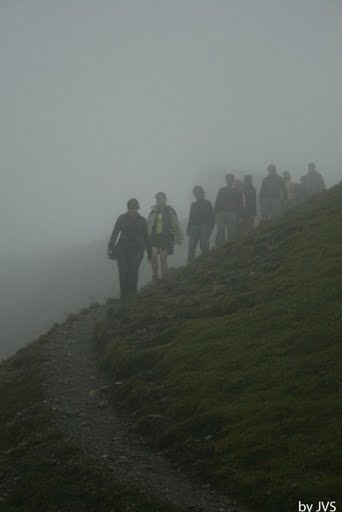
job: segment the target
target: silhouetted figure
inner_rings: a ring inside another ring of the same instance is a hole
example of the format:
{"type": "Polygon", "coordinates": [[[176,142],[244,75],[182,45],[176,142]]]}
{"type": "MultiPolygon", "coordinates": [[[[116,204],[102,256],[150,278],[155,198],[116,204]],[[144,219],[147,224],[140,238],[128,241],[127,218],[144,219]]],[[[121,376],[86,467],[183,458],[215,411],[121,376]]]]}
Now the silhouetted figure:
{"type": "Polygon", "coordinates": [[[315,164],[312,162],[308,164],[308,172],[306,176],[305,182],[306,190],[307,197],[310,197],[314,195],[318,194],[326,189],[325,181],[320,173],[316,169],[315,164]]]}
{"type": "Polygon", "coordinates": [[[108,246],[107,254],[109,258],[117,260],[119,272],[121,305],[123,312],[127,311],[129,303],[135,296],[137,292],[138,278],[138,271],[144,255],[145,247],[147,250],[149,261],[152,256],[152,250],[151,243],[149,238],[146,219],[138,213],[139,207],[139,202],[135,199],[130,199],[127,204],[127,213],[119,216],[114,227],[108,246]],[[119,234],[120,237],[117,243],[119,234]]]}
{"type": "Polygon", "coordinates": [[[243,234],[250,232],[254,227],[255,218],[257,214],[257,209],[256,190],[253,184],[252,176],[247,174],[244,178],[243,187],[244,204],[243,221],[243,234]]]}
{"type": "Polygon", "coordinates": [[[221,246],[225,244],[226,240],[233,241],[237,240],[238,228],[238,222],[239,214],[243,208],[243,197],[241,191],[234,187],[235,178],[233,174],[227,174],[225,179],[227,185],[219,190],[216,200],[214,209],[215,213],[215,218],[217,226],[216,245],[221,246]]]}
{"type": "Polygon", "coordinates": [[[292,180],[292,178],[291,173],[287,170],[286,169],[283,173],[283,178],[285,185],[287,193],[287,198],[284,204],[285,208],[290,208],[294,206],[295,204],[295,186],[292,180]]]}
{"type": "Polygon", "coordinates": [[[176,212],[172,207],[167,204],[167,198],[165,192],[158,192],[155,197],[157,202],[150,212],[147,220],[149,233],[152,246],[152,262],[153,280],[159,280],[159,264],[158,259],[160,256],[161,272],[161,276],[164,277],[168,269],[167,259],[169,255],[173,254],[175,243],[179,245],[182,243],[183,237],[182,231],[178,220],[176,212]]]}
{"type": "Polygon", "coordinates": [[[300,177],[300,183],[296,183],[295,186],[295,200],[296,204],[299,204],[303,202],[307,199],[306,184],[305,185],[306,178],[307,177],[304,176],[300,177]]]}
{"type": "Polygon", "coordinates": [[[242,203],[239,211],[238,212],[238,223],[237,234],[237,238],[242,238],[240,237],[244,235],[245,229],[245,223],[244,219],[245,209],[245,199],[243,193],[243,181],[240,179],[235,179],[234,186],[234,188],[240,192],[242,196],[242,203]]]}
{"type": "Polygon", "coordinates": [[[195,186],[193,191],[196,201],[192,203],[189,216],[189,220],[187,228],[187,234],[189,238],[188,263],[192,262],[195,258],[196,250],[198,243],[200,244],[200,249],[203,256],[209,252],[209,239],[214,227],[215,221],[213,206],[210,201],[205,199],[205,192],[201,186],[195,186]]]}
{"type": "Polygon", "coordinates": [[[280,215],[283,209],[283,205],[287,200],[287,192],[283,178],[277,174],[277,170],[275,165],[271,164],[267,168],[268,172],[268,176],[264,178],[260,192],[259,199],[260,199],[261,215],[264,220],[270,220],[280,215]]]}

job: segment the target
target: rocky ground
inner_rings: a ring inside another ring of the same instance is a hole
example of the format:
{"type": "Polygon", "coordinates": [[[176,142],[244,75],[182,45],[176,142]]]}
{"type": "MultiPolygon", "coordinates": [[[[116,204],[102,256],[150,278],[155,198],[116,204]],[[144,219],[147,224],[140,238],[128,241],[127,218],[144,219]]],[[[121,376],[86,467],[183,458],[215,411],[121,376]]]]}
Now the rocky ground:
{"type": "Polygon", "coordinates": [[[101,321],[106,313],[105,308],[98,308],[78,317],[68,324],[54,331],[42,348],[45,363],[43,369],[45,395],[54,412],[57,425],[70,440],[78,444],[103,472],[109,472],[116,481],[136,489],[140,492],[168,503],[182,507],[186,510],[214,512],[242,512],[228,497],[219,494],[208,485],[192,481],[182,469],[171,464],[162,453],[155,453],[134,431],[132,421],[117,412],[109,400],[112,386],[120,386],[120,382],[110,383],[97,369],[93,340],[93,333],[97,322],[101,321]]]}

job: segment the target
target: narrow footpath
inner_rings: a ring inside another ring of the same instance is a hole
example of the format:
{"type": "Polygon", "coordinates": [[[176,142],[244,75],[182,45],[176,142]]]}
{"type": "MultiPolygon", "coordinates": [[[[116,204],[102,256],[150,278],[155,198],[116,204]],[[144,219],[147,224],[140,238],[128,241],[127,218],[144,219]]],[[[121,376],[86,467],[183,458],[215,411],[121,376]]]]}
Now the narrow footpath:
{"type": "Polygon", "coordinates": [[[207,485],[201,485],[192,481],[180,468],[175,467],[159,453],[155,453],[133,430],[133,426],[129,419],[118,413],[109,402],[110,386],[106,377],[99,372],[96,365],[96,355],[94,350],[93,335],[95,324],[105,316],[105,306],[78,317],[71,323],[60,327],[42,347],[45,362],[43,370],[45,395],[54,412],[57,425],[69,439],[75,443],[105,472],[109,472],[117,482],[136,489],[144,494],[195,512],[246,512],[227,497],[216,492],[207,485]]]}

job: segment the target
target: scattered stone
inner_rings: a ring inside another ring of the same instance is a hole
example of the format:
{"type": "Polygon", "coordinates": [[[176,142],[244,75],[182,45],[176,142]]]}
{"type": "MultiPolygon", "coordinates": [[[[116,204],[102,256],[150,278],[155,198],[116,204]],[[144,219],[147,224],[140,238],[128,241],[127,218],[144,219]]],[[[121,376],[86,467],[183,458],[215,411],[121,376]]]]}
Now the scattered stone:
{"type": "MultiPolygon", "coordinates": [[[[79,445],[102,471],[110,473],[118,481],[128,486],[134,482],[139,492],[163,499],[185,510],[212,512],[232,512],[232,507],[227,505],[226,498],[207,485],[201,488],[200,484],[196,483],[197,475],[185,474],[180,467],[171,466],[167,460],[168,454],[167,449],[155,454],[145,443],[143,439],[132,430],[137,411],[124,419],[111,405],[108,400],[100,400],[108,395],[104,394],[125,383],[119,380],[109,384],[97,370],[93,338],[95,323],[104,319],[106,311],[99,308],[93,316],[85,313],[77,325],[77,331],[68,329],[59,332],[65,339],[58,338],[55,343],[51,337],[41,350],[51,364],[46,364],[44,373],[45,377],[44,390],[46,401],[54,412],[55,421],[58,426],[74,444],[79,445]]],[[[155,327],[147,329],[142,328],[138,335],[145,343],[158,334],[155,327]]],[[[156,424],[169,418],[161,414],[151,413],[149,417],[155,419],[156,424]]],[[[63,464],[63,460],[57,460],[55,455],[50,455],[49,464],[63,464]]],[[[160,399],[161,403],[169,401],[166,396],[160,399]]],[[[209,441],[213,436],[208,434],[204,440],[209,441]]],[[[121,329],[117,324],[114,329],[121,329]]],[[[83,479],[87,483],[87,475],[83,479]]]]}
{"type": "Polygon", "coordinates": [[[90,391],[89,391],[88,395],[92,397],[97,395],[99,391],[98,389],[94,389],[90,391]]]}

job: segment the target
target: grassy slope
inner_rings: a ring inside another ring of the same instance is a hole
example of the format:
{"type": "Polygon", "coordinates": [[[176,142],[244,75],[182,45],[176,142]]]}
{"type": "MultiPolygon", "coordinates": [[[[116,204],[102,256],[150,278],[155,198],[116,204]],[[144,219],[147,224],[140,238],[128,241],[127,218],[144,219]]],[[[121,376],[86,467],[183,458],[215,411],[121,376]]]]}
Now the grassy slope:
{"type": "Polygon", "coordinates": [[[262,510],[297,510],[297,501],[334,500],[341,496],[341,429],[342,353],[342,187],[338,186],[283,217],[272,227],[257,230],[247,239],[234,246],[212,251],[208,259],[199,258],[192,266],[173,272],[159,285],[146,288],[128,323],[120,324],[114,318],[101,327],[98,337],[104,366],[118,379],[125,381],[117,393],[124,406],[134,412],[138,427],[147,433],[153,442],[170,450],[173,454],[193,463],[196,470],[241,499],[260,505],[262,510]]]}
{"type": "Polygon", "coordinates": [[[178,509],[151,502],[148,498],[131,489],[125,489],[105,476],[92,465],[91,461],[63,436],[56,428],[49,405],[43,400],[42,383],[39,367],[41,362],[40,346],[47,338],[43,336],[39,341],[21,350],[14,356],[0,365],[0,512],[75,512],[83,509],[85,503],[89,512],[129,512],[174,512],[178,509]]]}

